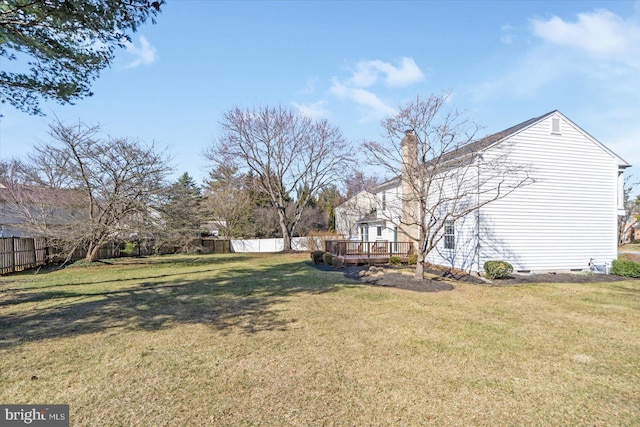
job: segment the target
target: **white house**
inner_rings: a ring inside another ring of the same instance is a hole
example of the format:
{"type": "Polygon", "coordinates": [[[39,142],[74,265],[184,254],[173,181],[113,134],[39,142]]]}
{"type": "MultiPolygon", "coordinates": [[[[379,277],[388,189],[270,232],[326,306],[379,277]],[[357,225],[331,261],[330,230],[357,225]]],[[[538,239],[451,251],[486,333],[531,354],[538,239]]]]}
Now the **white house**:
{"type": "Polygon", "coordinates": [[[377,206],[377,195],[371,192],[363,190],[343,203],[335,207],[335,228],[337,233],[342,235],[351,240],[364,240],[369,241],[368,234],[365,240],[365,232],[369,233],[369,227],[363,228],[360,221],[365,218],[375,213],[377,206]]]}
{"type": "MultiPolygon", "coordinates": [[[[586,269],[591,259],[597,263],[609,263],[617,257],[617,216],[623,212],[623,171],[630,165],[562,114],[556,110],[481,139],[449,153],[450,158],[468,156],[470,162],[504,154],[507,150],[510,160],[526,166],[532,181],[466,215],[447,222],[438,231],[441,238],[425,260],[432,263],[449,266],[475,272],[481,272],[487,260],[502,260],[510,262],[516,271],[525,272],[558,271],[574,271],[586,269]]],[[[396,241],[402,239],[403,211],[416,208],[407,205],[401,175],[375,189],[376,211],[364,209],[351,226],[360,228],[357,238],[363,241],[387,240],[396,241]]],[[[478,162],[476,169],[465,165],[468,171],[477,170],[477,187],[468,195],[479,199],[486,195],[487,171],[483,171],[478,162]]],[[[343,221],[340,210],[336,209],[336,222],[343,221]]],[[[406,233],[415,241],[415,233],[406,233]]]]}

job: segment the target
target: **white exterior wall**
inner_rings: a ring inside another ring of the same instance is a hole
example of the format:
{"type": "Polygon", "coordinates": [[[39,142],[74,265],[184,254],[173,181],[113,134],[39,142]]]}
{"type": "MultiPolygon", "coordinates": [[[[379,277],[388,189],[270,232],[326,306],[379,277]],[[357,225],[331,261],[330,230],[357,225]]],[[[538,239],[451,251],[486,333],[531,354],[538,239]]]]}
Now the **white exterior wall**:
{"type": "MultiPolygon", "coordinates": [[[[598,264],[609,263],[617,257],[617,225],[621,187],[620,168],[628,165],[557,111],[482,152],[485,159],[491,165],[491,156],[501,156],[507,153],[510,164],[526,166],[535,182],[516,189],[513,193],[455,221],[455,250],[446,249],[444,238],[427,257],[426,262],[456,267],[468,271],[482,271],[484,263],[489,260],[502,260],[510,262],[516,271],[546,272],[587,269],[591,258],[598,264]],[[552,133],[551,125],[554,118],[560,119],[560,133],[552,133]]],[[[402,211],[400,185],[389,184],[377,190],[377,219],[385,224],[381,238],[376,235],[374,222],[369,229],[369,241],[382,240],[395,241],[394,226],[402,211]],[[386,203],[382,210],[382,193],[386,194],[386,203]]],[[[480,173],[478,182],[495,173],[484,171],[475,165],[468,171],[480,173]]]]}
{"type": "Polygon", "coordinates": [[[454,221],[455,239],[455,246],[454,250],[445,248],[445,239],[442,238],[434,250],[429,253],[426,258],[427,262],[439,265],[454,267],[466,271],[479,271],[477,262],[478,258],[478,251],[475,213],[454,221]]]}
{"type": "Polygon", "coordinates": [[[366,191],[362,191],[355,196],[335,208],[336,228],[336,232],[344,236],[349,239],[358,239],[358,229],[356,223],[358,219],[367,214],[376,206],[376,198],[374,194],[366,191]]]}
{"type": "Polygon", "coordinates": [[[513,161],[527,163],[531,166],[535,183],[524,187],[503,199],[489,204],[479,212],[481,242],[479,254],[480,268],[486,260],[498,259],[510,262],[515,270],[536,271],[555,271],[587,268],[591,257],[597,262],[610,262],[617,257],[616,229],[617,223],[617,196],[618,164],[616,159],[596,142],[561,116],[561,135],[551,134],[551,120],[554,115],[509,138],[513,143],[511,157],[513,161]]]}
{"type": "Polygon", "coordinates": [[[382,220],[384,220],[384,226],[382,232],[382,236],[377,238],[376,240],[384,240],[392,242],[397,240],[395,233],[396,224],[401,216],[402,208],[401,193],[401,187],[398,181],[398,183],[382,190],[377,193],[378,205],[377,217],[382,220]],[[383,203],[383,196],[384,198],[384,206],[383,203]]]}

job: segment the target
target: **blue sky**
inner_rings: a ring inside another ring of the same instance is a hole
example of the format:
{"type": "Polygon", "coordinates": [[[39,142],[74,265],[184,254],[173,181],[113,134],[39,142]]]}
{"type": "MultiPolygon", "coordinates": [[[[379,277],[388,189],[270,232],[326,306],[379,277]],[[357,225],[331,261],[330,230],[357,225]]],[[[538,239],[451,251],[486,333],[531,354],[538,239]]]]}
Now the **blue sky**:
{"type": "Polygon", "coordinates": [[[133,35],[130,47],[120,50],[111,68],[104,71],[93,86],[94,96],[65,107],[50,101],[42,104],[47,117],[31,117],[4,104],[0,108],[0,158],[24,157],[36,142],[48,140],[47,129],[54,116],[65,122],[99,123],[107,135],[137,138],[169,149],[177,176],[187,171],[201,183],[210,168],[201,153],[218,134],[221,114],[235,105],[247,107],[281,104],[316,117],[329,118],[356,147],[361,141],[378,139],[382,133],[380,121],[414,96],[450,91],[455,105],[483,127],[481,134],[489,134],[557,109],[634,166],[630,172],[640,179],[640,1],[306,1],[242,1],[168,0],[155,25],[146,25],[133,35]]]}

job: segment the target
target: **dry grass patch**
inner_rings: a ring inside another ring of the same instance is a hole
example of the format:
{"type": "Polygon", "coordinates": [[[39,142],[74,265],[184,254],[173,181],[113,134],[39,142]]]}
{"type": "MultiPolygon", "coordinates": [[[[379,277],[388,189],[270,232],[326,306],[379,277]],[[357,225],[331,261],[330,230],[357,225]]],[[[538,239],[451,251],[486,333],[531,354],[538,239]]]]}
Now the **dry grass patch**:
{"type": "Polygon", "coordinates": [[[619,252],[640,252],[640,244],[638,243],[631,243],[621,246],[618,248],[619,252]]]}
{"type": "Polygon", "coordinates": [[[0,278],[0,403],[70,403],[72,425],[406,425],[631,425],[640,424],[640,281],[586,284],[547,284],[502,288],[457,284],[451,292],[421,293],[363,285],[346,280],[339,272],[321,272],[307,265],[308,254],[295,255],[167,257],[120,261],[106,266],[0,278]]]}

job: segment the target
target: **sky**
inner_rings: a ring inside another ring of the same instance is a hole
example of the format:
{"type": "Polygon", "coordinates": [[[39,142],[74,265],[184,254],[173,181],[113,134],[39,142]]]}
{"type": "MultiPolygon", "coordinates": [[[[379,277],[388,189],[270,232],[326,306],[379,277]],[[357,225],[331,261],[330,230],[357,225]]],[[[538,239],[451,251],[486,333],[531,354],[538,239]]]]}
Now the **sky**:
{"type": "Polygon", "coordinates": [[[103,71],[92,87],[94,95],[64,107],[50,100],[41,104],[46,116],[30,116],[6,104],[0,105],[0,159],[25,158],[36,143],[49,142],[48,127],[55,117],[65,123],[99,124],[106,135],[134,138],[169,150],[176,178],[186,171],[201,184],[211,166],[201,153],[219,136],[221,115],[235,106],[246,108],[281,105],[316,118],[325,118],[340,128],[357,155],[360,142],[382,138],[380,122],[416,96],[450,93],[451,104],[482,127],[481,137],[557,109],[633,166],[628,172],[640,180],[640,1],[236,1],[168,0],[155,24],[147,24],[132,35],[132,43],[119,50],[111,67],[103,71]]]}

